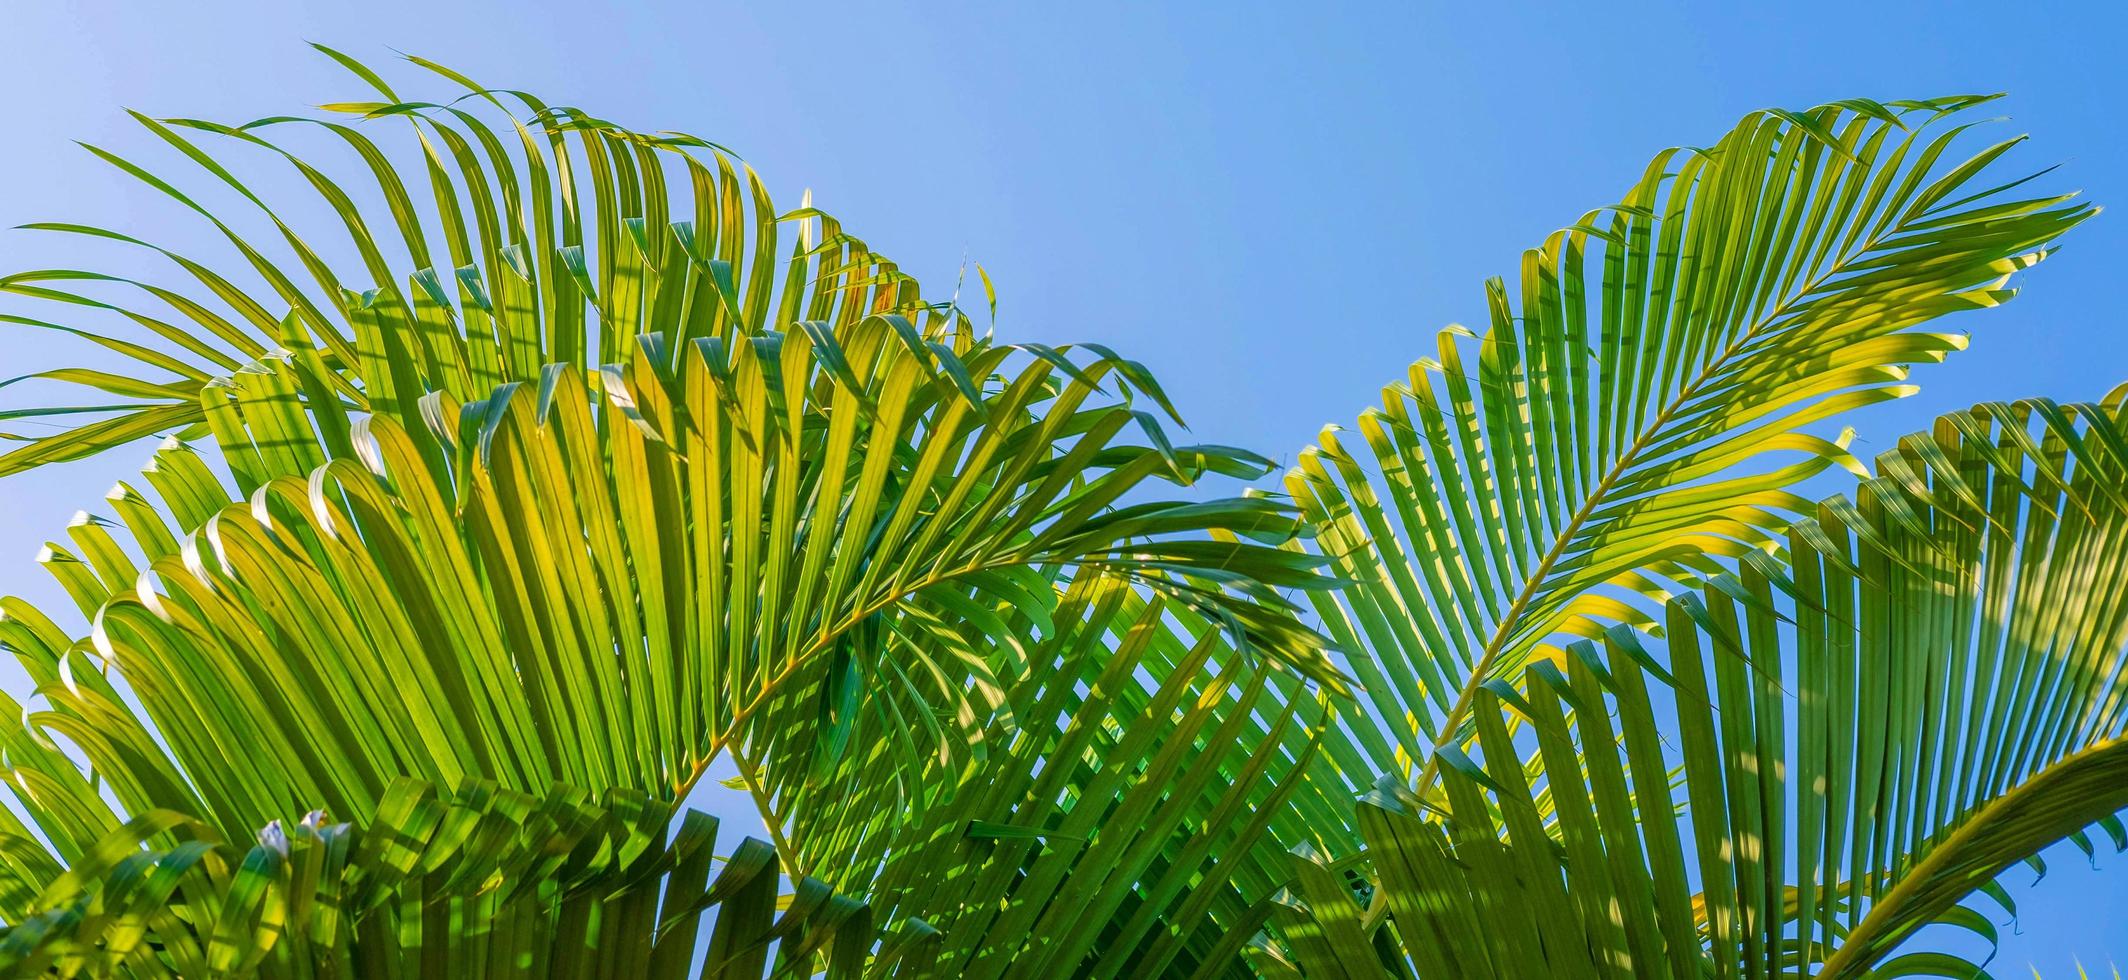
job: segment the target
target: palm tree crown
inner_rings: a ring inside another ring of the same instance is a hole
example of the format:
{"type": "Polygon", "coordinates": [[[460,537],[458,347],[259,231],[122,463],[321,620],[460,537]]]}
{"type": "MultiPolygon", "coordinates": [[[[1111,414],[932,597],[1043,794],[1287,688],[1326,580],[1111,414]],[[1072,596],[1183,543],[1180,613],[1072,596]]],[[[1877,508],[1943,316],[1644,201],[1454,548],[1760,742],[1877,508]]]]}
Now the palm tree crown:
{"type": "Polygon", "coordinates": [[[136,119],[191,172],[182,180],[100,147],[90,151],[208,220],[240,261],[227,271],[121,232],[67,223],[30,226],[161,253],[182,285],[68,268],[0,276],[0,289],[40,309],[0,320],[76,336],[129,366],[32,374],[93,392],[84,404],[7,407],[0,418],[47,425],[0,458],[10,475],[167,435],[144,470],[43,555],[86,626],[0,599],[0,640],[31,673],[35,694],[0,704],[9,809],[0,809],[0,963],[15,974],[101,975],[1275,977],[1971,975],[1973,963],[1908,941],[1933,923],[1994,935],[1970,897],[2056,839],[2127,841],[2128,596],[2128,388],[2095,403],[1981,404],[1865,463],[1851,455],[1841,413],[1910,392],[1907,371],[1965,346],[1937,318],[2009,300],[2009,281],[2094,209],[1993,175],[2016,140],[1967,149],[1971,97],[1756,112],[1708,148],[1662,152],[1625,194],[1528,250],[1513,283],[1489,282],[1484,330],[1450,327],[1347,435],[1332,427],[1270,488],[1185,500],[1159,488],[1272,474],[1254,452],[1175,441],[1178,412],[1146,367],[1105,346],[999,342],[955,297],[941,302],[811,204],[783,211],[729,150],[683,133],[646,134],[410,59],[464,93],[449,103],[407,101],[367,65],[326,49],[375,92],[320,119],[136,119]],[[719,827],[681,802],[717,759],[732,764],[771,837],[719,848],[719,827]],[[339,220],[322,251],[245,177],[259,164],[292,170],[339,220]],[[216,183],[258,212],[225,217],[181,188],[216,183]],[[308,140],[360,161],[345,169],[297,153],[308,140]],[[1814,500],[1834,468],[1855,474],[1853,492],[1814,500]]]}

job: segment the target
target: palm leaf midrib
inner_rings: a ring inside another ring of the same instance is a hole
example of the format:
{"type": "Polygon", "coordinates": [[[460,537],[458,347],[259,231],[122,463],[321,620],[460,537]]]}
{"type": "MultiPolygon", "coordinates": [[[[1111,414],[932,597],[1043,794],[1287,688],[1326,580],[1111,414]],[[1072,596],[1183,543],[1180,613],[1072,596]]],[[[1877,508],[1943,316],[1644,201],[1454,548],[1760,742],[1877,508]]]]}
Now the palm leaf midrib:
{"type": "Polygon", "coordinates": [[[1521,621],[1555,563],[1560,560],[1616,482],[1639,462],[1638,456],[1653,444],[1676,412],[1693,401],[1700,387],[1724,372],[1739,350],[1748,349],[1764,330],[1813,296],[1830,280],[1904,230],[1913,215],[1904,215],[1871,237],[1759,317],[1709,361],[1697,375],[1665,401],[1660,411],[1637,433],[1635,439],[1590,489],[1579,506],[1554,535],[1550,547],[1523,579],[1522,587],[1495,625],[1483,650],[1454,700],[1416,782],[1416,791],[1422,795],[1438,775],[1438,754],[1456,742],[1463,717],[1469,711],[1475,694],[1522,625],[1521,621]]]}

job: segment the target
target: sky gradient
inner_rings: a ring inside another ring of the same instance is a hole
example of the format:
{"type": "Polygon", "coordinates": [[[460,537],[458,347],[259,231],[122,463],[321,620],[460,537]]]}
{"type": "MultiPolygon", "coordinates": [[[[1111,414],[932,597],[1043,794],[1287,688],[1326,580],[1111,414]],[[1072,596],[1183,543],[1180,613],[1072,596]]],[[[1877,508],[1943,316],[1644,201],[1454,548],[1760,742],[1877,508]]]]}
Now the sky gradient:
{"type": "MultiPolygon", "coordinates": [[[[154,143],[120,108],[233,122],[368,96],[359,82],[302,43],[314,39],[383,65],[400,49],[645,130],[681,129],[733,147],[761,172],[781,205],[795,206],[802,191],[942,296],[965,259],[986,266],[999,287],[998,332],[1014,340],[1108,342],[1149,364],[1202,440],[1242,445],[1287,460],[1326,422],[1347,422],[1452,322],[1482,322],[1484,278],[1513,272],[1521,249],[1621,192],[1658,148],[1709,143],[1745,112],[1859,96],[1886,99],[2007,91],[1991,136],[2033,135],[2005,165],[2015,171],[2062,164],[2043,187],[2083,190],[2100,204],[2128,204],[2128,127],[2121,122],[2123,22],[2113,3],[1993,5],[1784,3],[1749,12],[1673,4],[1589,4],[1516,12],[1435,3],[1299,12],[1308,5],[1061,5],[1013,14],[954,4],[809,4],[748,9],[700,1],[643,4],[318,2],[159,4],[15,2],[0,40],[0,90],[10,94],[8,152],[0,157],[0,228],[43,219],[105,224],[182,246],[207,242],[211,229],[69,143],[75,138],[134,152],[154,143]]],[[[2036,394],[2092,399],[2128,376],[2117,290],[2128,225],[2110,212],[2077,229],[2060,255],[2018,280],[2027,292],[2005,309],[1950,321],[1974,334],[1971,351],[1916,374],[1922,394],[1856,417],[1865,458],[1953,407],[2036,394]]],[[[2009,875],[2024,915],[1991,968],[1999,977],[2074,976],[2073,963],[2128,962],[2128,857],[2101,855],[2101,875],[2063,846],[2045,883],[2009,875]]],[[[38,547],[145,459],[146,447],[0,481],[0,590],[51,602],[59,596],[32,561],[38,547]]],[[[89,258],[108,270],[113,253],[22,231],[0,232],[0,271],[89,258]]],[[[41,339],[9,334],[0,348],[0,377],[79,359],[41,339]]],[[[710,794],[701,801],[736,822],[752,818],[742,799],[710,794]]],[[[393,71],[409,96],[446,94],[411,70],[393,71]]],[[[0,682],[19,693],[23,678],[9,663],[0,682]]]]}

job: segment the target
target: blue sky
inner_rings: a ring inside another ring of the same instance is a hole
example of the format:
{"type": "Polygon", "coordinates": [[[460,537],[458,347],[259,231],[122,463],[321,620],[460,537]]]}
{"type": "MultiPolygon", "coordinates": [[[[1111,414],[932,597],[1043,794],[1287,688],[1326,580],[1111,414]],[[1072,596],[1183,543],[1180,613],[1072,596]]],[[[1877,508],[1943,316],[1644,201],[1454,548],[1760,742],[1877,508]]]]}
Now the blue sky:
{"type": "MultiPolygon", "coordinates": [[[[1287,460],[1323,423],[1348,420],[1449,322],[1482,320],[1482,279],[1511,271],[1521,248],[1619,192],[1659,147],[1709,142],[1746,110],[1860,96],[1885,99],[2006,90],[1996,134],[2032,133],[2012,166],[2063,165],[2050,186],[2083,189],[2102,205],[2128,202],[2123,16],[2110,4],[1782,3],[1719,10],[1687,4],[1580,4],[1513,12],[1482,4],[1369,6],[1056,4],[1020,13],[949,4],[818,3],[745,9],[699,0],[671,4],[312,2],[163,4],[13,3],[0,42],[0,90],[9,93],[9,151],[0,157],[0,226],[59,218],[148,231],[173,244],[205,242],[206,229],[71,145],[73,138],[138,150],[152,141],[120,109],[238,121],[367,94],[302,41],[315,39],[381,62],[396,48],[440,60],[483,80],[583,106],[635,128],[688,130],[738,149],[788,205],[807,187],[850,228],[941,291],[966,256],[990,269],[1000,289],[999,330],[1017,339],[1110,342],[1144,360],[1162,377],[1202,440],[1241,444],[1287,460]]],[[[1975,335],[1971,352],[1916,376],[1923,394],[1860,418],[1865,456],[1954,406],[2031,394],[2092,398],[2128,376],[2117,287],[2128,234],[2118,211],[2088,222],[2007,309],[1955,322],[1975,335]]],[[[2081,855],[2063,847],[2037,889],[2015,889],[2025,914],[1994,967],[1999,976],[2074,976],[2070,962],[2128,961],[2128,874],[2092,874],[2081,855]]],[[[56,597],[32,560],[37,547],[144,458],[144,449],[0,483],[0,591],[56,597]]],[[[47,266],[70,247],[24,232],[0,232],[0,270],[47,266]]],[[[0,348],[0,375],[49,366],[69,355],[11,335],[0,348]]]]}

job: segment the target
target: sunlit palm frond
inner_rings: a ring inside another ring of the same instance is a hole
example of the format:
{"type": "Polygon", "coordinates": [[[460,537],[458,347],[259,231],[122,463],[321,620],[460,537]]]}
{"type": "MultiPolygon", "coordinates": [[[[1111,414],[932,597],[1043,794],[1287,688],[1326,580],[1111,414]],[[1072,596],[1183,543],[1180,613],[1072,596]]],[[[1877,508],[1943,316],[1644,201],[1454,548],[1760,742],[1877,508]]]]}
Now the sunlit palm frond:
{"type": "Polygon", "coordinates": [[[1265,960],[1305,960],[1310,975],[1395,976],[1405,962],[1425,976],[1555,975],[1559,977],[1973,975],[1975,964],[1945,951],[1901,945],[1932,924],[1996,935],[1986,910],[1959,904],[2049,844],[2099,825],[2122,842],[2117,811],[2128,807],[2128,565],[2128,429],[2117,400],[2105,405],[1993,404],[1945,417],[1930,436],[1905,439],[1852,498],[1831,498],[1789,532],[1787,562],[1756,560],[1666,604],[1662,642],[1621,626],[1475,694],[1475,744],[1443,751],[1444,814],[1392,783],[1359,808],[1369,859],[1354,879],[1303,869],[1302,902],[1282,904],[1285,943],[1260,951],[1265,960]],[[1674,807],[1668,786],[1678,766],[1685,777],[1674,807]]]}
{"type": "Polygon", "coordinates": [[[1941,315],[2003,303],[2010,275],[2044,258],[2051,242],[2094,210],[2063,195],[2021,196],[2018,180],[1989,188],[1987,172],[2018,139],[1950,156],[1969,124],[1946,124],[1986,98],[1955,98],[1921,102],[1846,101],[1803,112],[1755,112],[1709,148],[1662,152],[1617,205],[1595,211],[1525,254],[1517,282],[1489,284],[1487,330],[1444,329],[1436,357],[1422,360],[1357,422],[1362,445],[1350,446],[1330,428],[1286,479],[1349,588],[1316,592],[1312,603],[1365,687],[1368,713],[1351,715],[1341,765],[1410,773],[1422,786],[1434,781],[1434,752],[1470,737],[1469,708],[1482,684],[1619,623],[1646,626],[1666,590],[1717,573],[1739,555],[1777,546],[1785,523],[1811,509],[1792,487],[1835,464],[1858,470],[1841,439],[1816,434],[1820,424],[1850,409],[1907,394],[1907,367],[1964,347],[1962,337],[1923,328],[1941,315]]]}
{"type": "MultiPolygon", "coordinates": [[[[428,140],[463,147],[450,124],[485,134],[471,116],[433,106],[344,105],[371,118],[418,117],[458,289],[449,296],[396,172],[356,127],[327,127],[368,162],[416,270],[398,290],[363,212],[317,168],[289,157],[342,217],[374,287],[354,293],[269,209],[283,242],[338,305],[314,303],[229,230],[276,298],[255,300],[189,258],[179,264],[254,330],[221,330],[207,303],[155,290],[193,326],[123,315],[204,358],[194,390],[142,392],[114,428],[81,427],[30,443],[8,465],[29,467],[126,442],[134,421],[167,415],[213,436],[214,454],[167,441],[137,486],[112,491],[113,518],[84,518],[44,558],[93,627],[81,641],[23,602],[8,600],[0,632],[40,685],[40,701],[9,726],[16,798],[66,866],[138,812],[185,812],[227,837],[317,806],[366,820],[406,776],[449,788],[491,779],[509,792],[684,795],[717,756],[732,759],[780,844],[786,871],[881,895],[880,915],[938,923],[924,949],[975,972],[1036,960],[1116,974],[1147,956],[1184,963],[1271,879],[1289,798],[1323,812],[1340,790],[1296,777],[1313,740],[1300,716],[1325,710],[1308,685],[1340,681],[1280,590],[1317,584],[1320,559],[1281,546],[1300,528],[1293,507],[1268,497],[1161,502],[1148,484],[1264,475],[1264,460],[1226,447],[1174,445],[1156,412],[1173,413],[1145,368],[1108,350],[997,345],[810,208],[787,215],[801,241],[779,259],[774,210],[749,172],[745,208],[730,163],[687,160],[698,220],[668,224],[654,158],[700,142],[646,137],[514,95],[529,106],[522,185],[492,138],[484,171],[460,153],[463,207],[428,140]],[[1029,844],[1057,821],[1075,828],[1078,845],[1029,844]],[[560,181],[569,136],[593,173],[560,181]],[[454,221],[478,214],[478,249],[454,221]],[[574,244],[596,224],[591,261],[574,244]],[[1028,917],[1049,923],[1030,947],[1028,917]]],[[[172,126],[252,141],[277,119],[242,128],[142,122],[265,210],[269,207],[172,126]]],[[[105,279],[49,270],[5,279],[10,291],[93,309],[48,284],[105,279]]]]}
{"type": "Polygon", "coordinates": [[[167,257],[183,287],[68,268],[0,276],[0,290],[42,305],[4,323],[71,334],[130,369],[59,368],[31,378],[93,389],[91,404],[0,411],[46,430],[0,460],[2,475],[172,432],[137,486],[121,485],[43,558],[92,625],[82,638],[20,600],[0,600],[0,639],[33,675],[35,697],[0,702],[8,807],[0,809],[0,956],[23,966],[289,972],[359,959],[449,976],[506,960],[520,972],[667,975],[687,969],[699,912],[717,908],[706,973],[808,972],[971,976],[1739,976],[1965,968],[1946,953],[1890,953],[1925,923],[1987,924],[1959,902],[2005,867],[2094,822],[2120,837],[2127,457],[2118,406],[1987,405],[1900,444],[1851,502],[1810,503],[1796,484],[1852,459],[1825,421],[1905,391],[1905,369],[1963,346],[1923,323],[2007,299],[2007,281],[2092,209],[1983,178],[2015,141],[1953,156],[1968,98],[1755,113],[1711,148],[1662,153],[1627,195],[1525,254],[1518,297],[1496,280],[1482,337],[1457,327],[1360,421],[1364,453],[1326,434],[1275,495],[1166,501],[1156,486],[1266,473],[1253,453],[1171,442],[1174,410],[1145,368],[1105,348],[1000,344],[810,205],[780,214],[751,170],[700,138],[639,132],[415,60],[468,90],[453,103],[407,102],[370,69],[333,52],[382,98],[327,106],[355,124],[276,117],[241,126],[137,117],[204,184],[258,212],[236,220],[166,173],[100,148],[91,152],[202,216],[240,259],[228,267],[98,227],[37,225],[167,257]],[[710,884],[707,827],[675,809],[716,757],[731,759],[776,844],[746,843],[710,884]],[[238,158],[290,167],[337,220],[320,248],[238,158]],[[317,807],[354,820],[227,847],[317,807]],[[347,182],[305,148],[313,137],[361,162],[347,182]],[[1294,615],[1307,597],[1340,655],[1294,615]],[[1354,810],[1359,781],[1391,774],[1354,810]],[[1365,683],[1354,711],[1341,669],[1365,683]]]}
{"type": "MultiPolygon", "coordinates": [[[[1052,390],[1052,363],[1034,357],[997,395],[970,399],[883,318],[868,318],[837,342],[824,333],[692,353],[683,372],[659,379],[647,342],[629,370],[609,371],[599,391],[567,365],[549,371],[538,390],[508,388],[465,408],[426,398],[423,431],[393,421],[233,399],[222,439],[238,484],[233,493],[185,446],[166,446],[146,475],[164,509],[125,487],[113,496],[146,567],[137,567],[103,522],[82,522],[46,559],[95,622],[90,644],[17,642],[38,678],[116,668],[165,738],[186,781],[222,826],[254,826],[296,807],[365,813],[396,774],[447,784],[479,776],[537,793],[556,781],[589,789],[684,790],[720,750],[808,769],[821,733],[763,726],[787,706],[834,703],[909,727],[927,748],[954,758],[1003,698],[997,653],[1021,642],[1001,611],[1055,602],[1039,569],[1062,566],[1118,577],[1230,626],[1264,662],[1309,663],[1307,635],[1264,589],[1308,580],[1308,559],[1265,545],[1190,540],[1207,529],[1289,536],[1293,517],[1266,500],[1107,506],[1147,478],[1250,463],[1212,449],[1121,444],[1129,410],[1081,405],[1103,367],[1052,390]],[[256,745],[276,777],[240,780],[223,792],[206,787],[235,745],[256,745]],[[323,462],[278,452],[319,445],[309,420],[350,433],[353,453],[323,462]],[[1223,581],[1194,587],[1180,577],[1199,567],[1223,581]],[[855,386],[827,378],[829,360],[854,374],[855,386]]],[[[258,391],[299,386],[299,360],[261,364],[258,391]]],[[[190,795],[124,799],[126,805],[196,812],[190,795]]],[[[137,763],[89,747],[92,761],[114,774],[137,763]]],[[[1008,352],[993,349],[973,358],[985,379],[1008,352]]]]}

